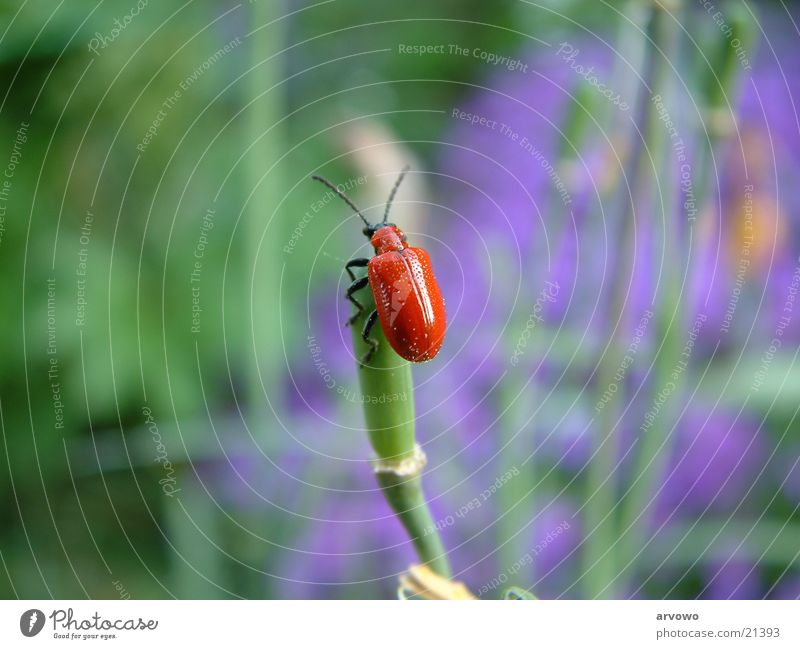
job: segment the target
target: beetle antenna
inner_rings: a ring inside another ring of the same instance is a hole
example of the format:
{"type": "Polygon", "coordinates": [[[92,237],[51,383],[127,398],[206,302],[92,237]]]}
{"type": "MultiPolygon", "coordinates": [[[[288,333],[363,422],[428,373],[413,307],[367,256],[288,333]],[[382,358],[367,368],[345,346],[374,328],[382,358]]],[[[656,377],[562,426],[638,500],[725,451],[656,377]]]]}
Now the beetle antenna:
{"type": "Polygon", "coordinates": [[[318,175],[313,175],[312,179],[319,181],[325,185],[334,192],[350,207],[355,211],[369,229],[374,227],[369,223],[360,210],[346,194],[330,181],[325,178],[318,175]]]}
{"type": "Polygon", "coordinates": [[[386,224],[388,220],[389,211],[392,203],[399,187],[404,177],[410,168],[407,164],[402,170],[392,189],[388,198],[383,219],[382,224],[386,224]]]}

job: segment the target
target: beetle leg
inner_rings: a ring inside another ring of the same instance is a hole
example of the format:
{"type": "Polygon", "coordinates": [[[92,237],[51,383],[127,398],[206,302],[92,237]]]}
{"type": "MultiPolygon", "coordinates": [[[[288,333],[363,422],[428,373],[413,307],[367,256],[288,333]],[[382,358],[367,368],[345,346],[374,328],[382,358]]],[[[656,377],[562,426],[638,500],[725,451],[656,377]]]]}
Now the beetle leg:
{"type": "Polygon", "coordinates": [[[377,349],[378,343],[375,339],[369,337],[372,329],[377,321],[378,317],[377,310],[374,310],[366,319],[362,332],[362,339],[371,347],[364,355],[361,360],[361,364],[362,366],[369,362],[377,349]]]}
{"type": "Polygon", "coordinates": [[[352,325],[360,316],[364,310],[363,306],[352,294],[362,289],[368,285],[368,277],[364,277],[354,281],[346,291],[346,297],[351,303],[355,305],[357,309],[356,313],[347,320],[346,325],[352,325]]]}
{"type": "Polygon", "coordinates": [[[350,268],[357,267],[365,267],[369,264],[369,259],[365,258],[356,258],[351,260],[346,263],[345,268],[352,282],[356,281],[356,277],[350,268]]]}
{"type": "Polygon", "coordinates": [[[362,288],[367,284],[366,277],[361,280],[357,279],[351,268],[356,267],[366,267],[370,260],[366,258],[356,258],[349,261],[345,264],[345,268],[352,282],[346,294],[346,298],[352,302],[358,309],[356,313],[348,319],[345,326],[352,325],[355,320],[360,316],[363,311],[363,306],[356,299],[352,297],[352,293],[362,288]]]}

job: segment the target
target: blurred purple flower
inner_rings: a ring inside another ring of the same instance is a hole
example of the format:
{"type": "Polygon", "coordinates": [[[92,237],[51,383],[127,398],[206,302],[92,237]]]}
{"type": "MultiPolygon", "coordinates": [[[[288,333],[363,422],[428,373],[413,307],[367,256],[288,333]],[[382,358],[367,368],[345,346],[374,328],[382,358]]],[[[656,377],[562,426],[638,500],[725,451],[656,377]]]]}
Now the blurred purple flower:
{"type": "Polygon", "coordinates": [[[788,448],[786,453],[781,453],[778,463],[778,467],[775,471],[778,484],[783,483],[783,489],[788,498],[795,502],[800,502],[800,444],[794,443],[788,448]]]}
{"type": "Polygon", "coordinates": [[[703,513],[707,511],[731,511],[740,506],[748,490],[752,487],[766,460],[765,445],[758,432],[758,426],[745,415],[737,416],[718,410],[707,412],[693,405],[678,424],[666,476],[657,496],[656,509],[658,520],[703,513]]]}
{"type": "Polygon", "coordinates": [[[741,600],[762,598],[763,590],[758,569],[751,561],[732,557],[724,562],[715,561],[705,565],[702,571],[705,579],[705,587],[702,593],[702,598],[712,600],[723,600],[734,599],[741,600]]]}
{"type": "Polygon", "coordinates": [[[794,573],[790,573],[782,577],[769,594],[769,599],[782,600],[796,600],[800,599],[800,574],[794,573]]]}
{"type": "Polygon", "coordinates": [[[280,564],[275,570],[282,578],[279,597],[297,599],[359,598],[375,591],[375,581],[379,582],[386,598],[394,598],[397,582],[395,576],[416,561],[414,551],[403,528],[394,516],[374,482],[371,472],[365,470],[359,475],[340,476],[354,490],[329,495],[322,500],[318,511],[302,522],[302,532],[294,538],[292,550],[284,553],[280,564]]]}
{"type": "Polygon", "coordinates": [[[531,542],[531,553],[533,557],[533,572],[536,580],[532,589],[538,597],[546,599],[570,597],[569,586],[574,582],[579,555],[577,550],[583,540],[579,518],[575,516],[577,509],[569,500],[561,498],[550,502],[542,511],[537,514],[533,524],[533,534],[531,542]]]}

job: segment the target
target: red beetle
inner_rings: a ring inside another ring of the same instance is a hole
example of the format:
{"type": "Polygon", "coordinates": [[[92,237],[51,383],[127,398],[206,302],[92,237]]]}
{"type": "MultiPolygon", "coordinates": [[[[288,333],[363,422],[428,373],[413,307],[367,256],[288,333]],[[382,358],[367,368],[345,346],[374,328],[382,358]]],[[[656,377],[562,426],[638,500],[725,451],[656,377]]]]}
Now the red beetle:
{"type": "Polygon", "coordinates": [[[336,193],[357,213],[365,224],[363,231],[375,249],[375,256],[370,259],[358,258],[350,261],[344,266],[352,281],[345,296],[357,307],[356,313],[347,321],[352,325],[365,309],[353,294],[369,285],[373,292],[376,308],[366,319],[361,336],[370,346],[361,363],[368,363],[377,347],[377,341],[368,336],[378,318],[388,342],[398,355],[411,362],[425,362],[435,357],[441,348],[446,328],[446,318],[444,300],[432,270],[428,253],[420,248],[409,247],[406,236],[396,225],[387,222],[390,208],[398,188],[408,169],[404,168],[401,173],[388,198],[383,219],[379,224],[370,224],[353,202],[331,182],[319,176],[312,176],[336,193]],[[351,268],[367,266],[368,276],[357,279],[351,268]]]}

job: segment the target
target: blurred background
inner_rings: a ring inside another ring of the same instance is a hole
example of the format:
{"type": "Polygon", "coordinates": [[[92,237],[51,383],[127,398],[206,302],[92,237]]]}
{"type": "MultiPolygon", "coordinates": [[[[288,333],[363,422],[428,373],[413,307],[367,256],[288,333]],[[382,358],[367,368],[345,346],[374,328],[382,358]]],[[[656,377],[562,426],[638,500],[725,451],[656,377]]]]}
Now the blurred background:
{"type": "Polygon", "coordinates": [[[429,458],[424,486],[457,578],[482,597],[495,598],[512,584],[545,598],[800,598],[800,365],[800,200],[795,186],[800,168],[798,7],[789,2],[499,1],[374,3],[360,0],[154,3],[143,0],[56,3],[34,0],[0,3],[0,285],[1,295],[0,595],[6,598],[390,598],[415,554],[373,482],[346,317],[344,261],[371,253],[355,215],[309,176],[318,172],[343,185],[371,219],[377,216],[402,165],[413,168],[395,200],[392,219],[431,256],[447,302],[449,329],[436,361],[415,367],[417,435],[429,458]]]}

